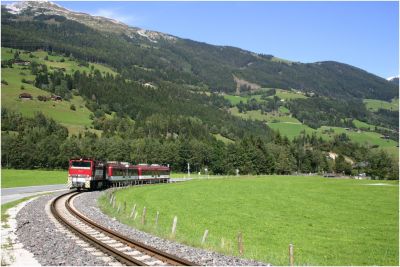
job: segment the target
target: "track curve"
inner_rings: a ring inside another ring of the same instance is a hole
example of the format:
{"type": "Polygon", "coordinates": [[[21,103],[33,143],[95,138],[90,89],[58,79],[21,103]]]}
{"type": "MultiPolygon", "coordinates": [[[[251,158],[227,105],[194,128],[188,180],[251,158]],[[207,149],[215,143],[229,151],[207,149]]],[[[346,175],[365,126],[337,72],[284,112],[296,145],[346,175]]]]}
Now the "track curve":
{"type": "Polygon", "coordinates": [[[140,265],[138,266],[153,265],[192,266],[196,264],[154,248],[122,235],[121,234],[96,223],[82,214],[74,208],[72,202],[73,198],[80,194],[80,192],[69,192],[55,198],[50,205],[51,212],[58,221],[81,238],[95,247],[107,254],[113,257],[120,262],[127,265],[140,265]]]}

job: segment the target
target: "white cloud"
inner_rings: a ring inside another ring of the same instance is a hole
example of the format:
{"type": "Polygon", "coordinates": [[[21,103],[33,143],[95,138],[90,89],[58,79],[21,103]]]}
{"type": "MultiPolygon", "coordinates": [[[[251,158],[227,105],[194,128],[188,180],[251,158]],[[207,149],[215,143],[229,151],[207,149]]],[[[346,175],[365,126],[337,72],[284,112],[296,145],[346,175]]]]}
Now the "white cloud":
{"type": "Polygon", "coordinates": [[[118,21],[134,26],[134,24],[139,24],[140,20],[142,20],[138,17],[133,15],[128,15],[124,14],[118,9],[99,9],[92,13],[92,15],[96,16],[100,16],[117,20],[118,21]]]}

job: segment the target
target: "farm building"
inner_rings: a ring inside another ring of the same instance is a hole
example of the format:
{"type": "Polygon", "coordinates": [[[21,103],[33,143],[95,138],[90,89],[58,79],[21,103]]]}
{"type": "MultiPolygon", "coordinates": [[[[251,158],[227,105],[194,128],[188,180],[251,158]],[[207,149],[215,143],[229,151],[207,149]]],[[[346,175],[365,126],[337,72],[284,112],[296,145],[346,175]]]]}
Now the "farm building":
{"type": "Polygon", "coordinates": [[[27,66],[31,64],[31,63],[30,61],[26,61],[18,59],[15,59],[14,62],[14,64],[23,66],[27,66]]]}
{"type": "Polygon", "coordinates": [[[52,95],[51,98],[52,100],[57,101],[62,101],[62,97],[57,95],[52,95]]]}
{"type": "Polygon", "coordinates": [[[32,95],[28,93],[21,93],[19,96],[20,99],[25,100],[32,100],[32,95]]]}

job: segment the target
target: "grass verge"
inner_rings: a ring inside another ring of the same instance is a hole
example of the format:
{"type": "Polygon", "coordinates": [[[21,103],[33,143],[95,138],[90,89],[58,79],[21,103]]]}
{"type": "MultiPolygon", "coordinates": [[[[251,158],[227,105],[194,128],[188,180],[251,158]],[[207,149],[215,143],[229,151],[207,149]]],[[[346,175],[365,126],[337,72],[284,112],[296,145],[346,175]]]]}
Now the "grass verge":
{"type": "Polygon", "coordinates": [[[43,195],[48,194],[46,193],[42,194],[39,194],[31,196],[30,196],[4,204],[1,205],[1,221],[3,225],[2,227],[8,227],[7,223],[9,216],[7,213],[7,212],[9,209],[14,207],[21,203],[26,201],[32,198],[43,195]]]}

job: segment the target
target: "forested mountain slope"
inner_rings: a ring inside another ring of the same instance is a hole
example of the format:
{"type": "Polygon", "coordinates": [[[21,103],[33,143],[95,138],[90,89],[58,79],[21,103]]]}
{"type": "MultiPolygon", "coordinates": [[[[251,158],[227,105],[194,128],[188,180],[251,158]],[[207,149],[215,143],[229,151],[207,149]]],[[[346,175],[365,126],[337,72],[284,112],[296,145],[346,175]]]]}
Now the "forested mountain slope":
{"type": "Polygon", "coordinates": [[[170,35],[133,28],[111,20],[102,19],[99,23],[99,18],[69,11],[49,3],[29,3],[15,11],[2,7],[2,41],[5,46],[29,49],[43,48],[72,54],[76,57],[92,61],[103,62],[115,67],[125,78],[136,80],[140,79],[150,82],[158,82],[162,80],[207,87],[212,91],[234,92],[236,88],[233,76],[258,84],[262,87],[291,88],[316,93],[324,96],[366,98],[389,100],[398,95],[397,85],[357,68],[337,62],[302,63],[279,60],[269,55],[260,55],[234,47],[216,46],[176,37],[170,35]]]}
{"type": "Polygon", "coordinates": [[[2,166],[17,168],[65,168],[68,158],[81,156],[146,163],[169,164],[176,171],[185,171],[189,162],[193,171],[201,171],[207,167],[210,172],[218,174],[234,173],[237,168],[241,174],[288,174],[294,172],[333,172],[352,174],[364,171],[373,178],[398,179],[398,163],[386,152],[396,150],[396,141],[398,114],[391,100],[398,96],[397,85],[354,67],[335,62],[324,62],[309,64],[296,63],[266,55],[260,55],[237,48],[215,46],[160,33],[134,28],[109,19],[73,12],[47,2],[23,3],[12,5],[10,10],[2,6],[2,166]],[[295,126],[305,131],[283,131],[282,125],[295,126]],[[365,142],[356,142],[358,131],[364,131],[365,142]],[[62,96],[63,103],[52,103],[51,95],[62,96]],[[19,99],[20,93],[30,93],[33,97],[25,100],[19,99]],[[54,112],[69,108],[68,112],[61,114],[54,112]],[[329,156],[333,153],[338,155],[335,160],[329,156]],[[366,104],[375,106],[367,110],[366,104]]]}

